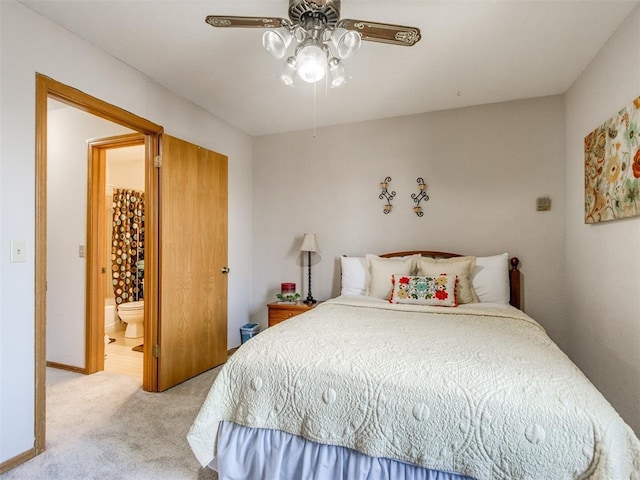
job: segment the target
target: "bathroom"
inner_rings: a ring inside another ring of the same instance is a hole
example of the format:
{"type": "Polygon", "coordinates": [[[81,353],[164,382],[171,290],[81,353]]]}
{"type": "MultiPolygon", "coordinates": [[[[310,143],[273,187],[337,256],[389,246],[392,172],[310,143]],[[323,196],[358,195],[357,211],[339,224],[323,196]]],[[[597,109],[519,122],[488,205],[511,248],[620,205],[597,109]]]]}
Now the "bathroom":
{"type": "Polygon", "coordinates": [[[106,171],[104,228],[105,234],[105,247],[103,264],[107,266],[104,297],[105,309],[105,371],[127,374],[142,378],[142,365],[144,302],[144,193],[145,171],[144,165],[145,147],[140,145],[106,149],[106,171]]]}

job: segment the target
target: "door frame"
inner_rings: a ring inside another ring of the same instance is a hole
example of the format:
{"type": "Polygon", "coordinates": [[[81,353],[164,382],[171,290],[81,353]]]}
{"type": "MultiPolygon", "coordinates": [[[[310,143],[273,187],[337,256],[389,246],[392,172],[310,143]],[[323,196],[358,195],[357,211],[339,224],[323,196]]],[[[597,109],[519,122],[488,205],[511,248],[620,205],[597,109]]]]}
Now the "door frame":
{"type": "MultiPolygon", "coordinates": [[[[159,276],[158,268],[159,250],[158,236],[159,218],[159,173],[153,162],[159,153],[160,143],[159,139],[163,131],[163,127],[41,74],[36,72],[35,178],[35,325],[35,417],[35,438],[33,457],[45,451],[46,422],[46,329],[47,232],[47,99],[51,98],[143,134],[145,139],[145,189],[147,193],[146,216],[147,225],[146,252],[148,260],[145,264],[145,281],[147,296],[145,303],[145,325],[144,344],[157,345],[158,294],[159,276]]],[[[143,389],[147,391],[157,391],[157,362],[150,348],[145,350],[143,364],[143,389]]]]}
{"type": "MultiPolygon", "coordinates": [[[[145,135],[138,133],[134,133],[96,139],[88,142],[87,251],[86,276],[86,322],[85,373],[90,374],[104,370],[105,344],[104,301],[107,273],[111,279],[109,264],[103,264],[104,254],[107,247],[105,240],[106,169],[107,151],[111,149],[143,145],[145,144],[145,135]]],[[[144,318],[144,332],[149,328],[147,324],[148,318],[144,318]]]]}

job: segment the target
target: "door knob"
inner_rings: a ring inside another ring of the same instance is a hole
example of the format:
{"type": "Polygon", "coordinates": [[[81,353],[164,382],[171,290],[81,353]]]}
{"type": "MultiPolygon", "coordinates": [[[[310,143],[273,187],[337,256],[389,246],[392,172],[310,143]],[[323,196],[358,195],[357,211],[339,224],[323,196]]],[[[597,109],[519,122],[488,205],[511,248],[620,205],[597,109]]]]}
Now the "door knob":
{"type": "Polygon", "coordinates": [[[230,271],[231,270],[227,267],[222,267],[221,272],[221,273],[226,274],[228,274],[230,271]]]}

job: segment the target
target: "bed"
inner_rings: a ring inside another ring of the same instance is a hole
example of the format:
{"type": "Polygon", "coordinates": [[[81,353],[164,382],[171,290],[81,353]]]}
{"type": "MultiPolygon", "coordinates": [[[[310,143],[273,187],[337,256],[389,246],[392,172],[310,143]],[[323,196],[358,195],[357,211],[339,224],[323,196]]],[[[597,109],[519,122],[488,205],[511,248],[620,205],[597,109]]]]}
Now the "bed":
{"type": "Polygon", "coordinates": [[[640,479],[640,441],[606,400],[533,319],[521,310],[519,261],[505,254],[486,257],[471,257],[443,252],[424,251],[342,258],[341,295],[320,304],[312,310],[262,332],[239,349],[222,368],[188,434],[188,440],[199,462],[218,471],[219,479],[394,479],[454,480],[473,479],[640,479]]]}

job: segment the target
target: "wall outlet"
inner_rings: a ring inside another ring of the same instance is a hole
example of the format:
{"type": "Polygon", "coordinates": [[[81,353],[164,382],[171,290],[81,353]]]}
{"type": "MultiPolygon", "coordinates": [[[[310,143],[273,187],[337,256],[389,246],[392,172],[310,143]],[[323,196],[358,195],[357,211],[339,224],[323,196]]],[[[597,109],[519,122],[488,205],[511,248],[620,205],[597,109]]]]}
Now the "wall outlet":
{"type": "Polygon", "coordinates": [[[10,263],[19,263],[26,262],[26,242],[22,240],[15,240],[10,242],[11,253],[10,256],[10,263]]]}

